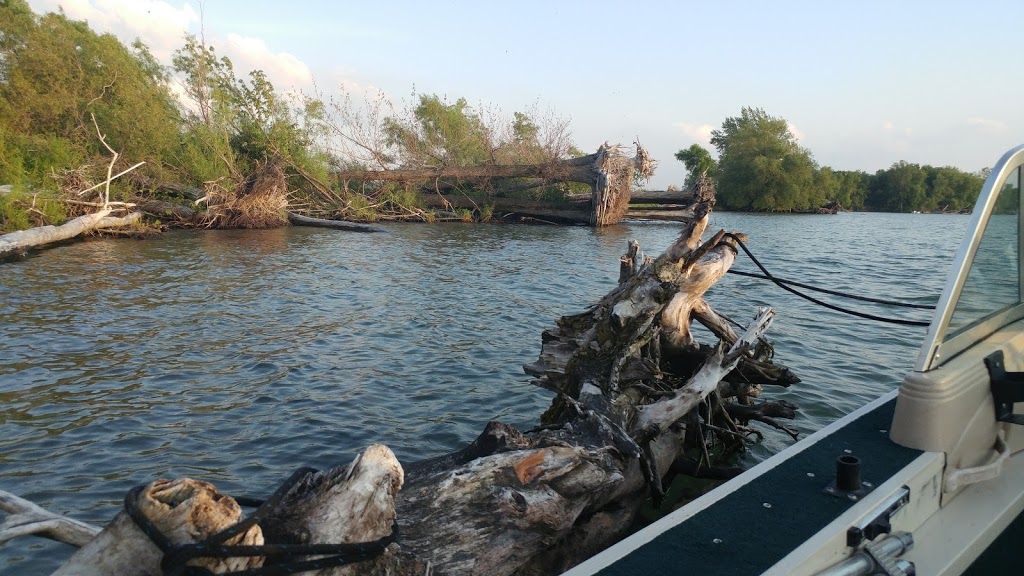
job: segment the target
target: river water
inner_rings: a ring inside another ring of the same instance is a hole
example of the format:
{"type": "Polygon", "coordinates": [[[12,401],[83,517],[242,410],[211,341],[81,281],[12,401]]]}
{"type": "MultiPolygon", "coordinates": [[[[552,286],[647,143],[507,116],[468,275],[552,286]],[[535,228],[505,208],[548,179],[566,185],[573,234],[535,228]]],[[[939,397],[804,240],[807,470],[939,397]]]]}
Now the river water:
{"type": "MultiPolygon", "coordinates": [[[[189,476],[211,481],[230,495],[266,496],[298,466],[330,467],[347,461],[369,442],[387,443],[404,462],[459,449],[495,418],[527,429],[536,424],[552,395],[530,385],[520,366],[537,359],[541,331],[561,315],[580,311],[614,286],[627,240],[637,238],[646,252],[656,256],[679,234],[679,223],[634,222],[606,229],[507,225],[397,224],[374,236],[299,227],[259,231],[179,232],[148,240],[97,240],[43,251],[26,260],[0,265],[0,487],[59,513],[101,525],[113,517],[130,487],[161,477],[189,476]]],[[[709,227],[747,232],[752,252],[778,277],[866,295],[924,303],[937,300],[968,216],[843,213],[832,217],[717,213],[709,227]]],[[[804,381],[786,390],[768,388],[764,397],[788,399],[802,408],[792,426],[807,434],[895,387],[912,364],[926,329],[875,323],[817,307],[763,281],[729,275],[708,293],[708,301],[723,313],[744,321],[767,304],[779,313],[768,335],[776,344],[776,360],[794,370],[804,381]]],[[[0,545],[0,573],[47,574],[71,553],[71,548],[32,537],[0,545]]],[[[792,443],[787,436],[766,430],[766,440],[747,455],[752,463],[792,443]]],[[[928,321],[928,312],[857,305],[871,313],[928,321]]],[[[734,269],[757,272],[751,262],[741,254],[734,269]]]]}

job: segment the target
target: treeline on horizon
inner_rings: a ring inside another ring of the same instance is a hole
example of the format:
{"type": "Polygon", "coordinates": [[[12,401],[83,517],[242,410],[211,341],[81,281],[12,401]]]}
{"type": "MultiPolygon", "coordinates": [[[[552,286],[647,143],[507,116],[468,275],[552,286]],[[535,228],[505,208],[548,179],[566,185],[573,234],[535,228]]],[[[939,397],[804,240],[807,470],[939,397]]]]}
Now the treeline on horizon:
{"type": "MultiPolygon", "coordinates": [[[[676,158],[686,165],[688,186],[693,186],[703,173],[716,181],[718,205],[725,210],[791,212],[810,212],[825,208],[865,211],[901,212],[963,212],[972,209],[988,173],[987,168],[975,173],[968,173],[954,167],[937,167],[900,161],[873,174],[862,171],[841,171],[817,164],[809,150],[799,145],[784,119],[771,116],[760,108],[743,108],[740,116],[727,118],[721,128],[712,132],[711,143],[719,153],[717,162],[708,150],[697,143],[676,153],[676,158]]],[[[1000,197],[1000,205],[1012,206],[1019,191],[1015,190],[1000,197]]]]}
{"type": "MultiPolygon", "coordinates": [[[[57,223],[89,209],[73,202],[73,192],[104,181],[111,157],[98,135],[120,154],[115,172],[141,161],[146,165],[112,184],[112,200],[184,200],[176,195],[182,186],[200,189],[207,200],[241,194],[253,172],[273,161],[287,177],[287,203],[330,218],[370,221],[381,219],[434,219],[418,187],[395,183],[338,181],[337,171],[356,169],[428,168],[490,164],[535,164],[584,155],[573,143],[568,121],[535,105],[506,117],[498,110],[433,95],[412,93],[411,101],[397,107],[382,96],[361,103],[345,94],[329,99],[298,93],[281,93],[259,69],[240,78],[230,60],[193,36],[187,35],[169,67],[162,65],[139,39],[127,46],[110,34],[96,34],[86,22],[71,20],[61,12],[36,15],[24,0],[0,0],[0,184],[13,184],[13,192],[0,192],[0,231],[57,223]]],[[[784,121],[747,107],[739,117],[727,119],[712,141],[720,154],[717,164],[699,145],[676,154],[687,165],[689,182],[705,170],[717,180],[720,206],[731,210],[808,211],[831,204],[850,209],[958,211],[971,206],[982,178],[950,168],[934,168],[902,163],[875,174],[833,171],[814,162],[810,152],[798,146],[784,121]]],[[[580,184],[549,184],[520,193],[555,201],[581,191],[580,184]]],[[[494,192],[469,181],[463,191],[487,195],[494,192]]],[[[487,220],[486,205],[460,218],[487,220]]]]}

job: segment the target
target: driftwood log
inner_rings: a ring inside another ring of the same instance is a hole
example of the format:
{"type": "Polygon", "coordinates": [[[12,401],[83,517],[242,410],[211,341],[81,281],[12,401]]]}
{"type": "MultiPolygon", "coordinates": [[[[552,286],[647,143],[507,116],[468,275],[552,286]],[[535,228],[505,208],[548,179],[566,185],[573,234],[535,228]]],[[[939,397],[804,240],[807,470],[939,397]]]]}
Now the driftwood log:
{"type": "MultiPolygon", "coordinates": [[[[129,173],[145,163],[140,162],[117,174],[113,174],[113,169],[120,155],[107,144],[94,116],[90,113],[99,141],[111,153],[111,160],[107,168],[107,175],[105,181],[78,192],[76,196],[81,197],[87,193],[99,190],[98,202],[86,202],[79,200],[69,200],[68,203],[99,208],[96,212],[74,218],[59,226],[47,225],[0,235],[0,262],[15,256],[23,254],[30,249],[68,240],[95,230],[120,228],[134,225],[141,221],[142,212],[127,212],[135,205],[110,201],[110,185],[113,180],[129,173]]],[[[8,194],[11,189],[5,189],[3,193],[8,194]]]]}
{"type": "Polygon", "coordinates": [[[0,511],[9,514],[0,525],[0,545],[16,537],[27,535],[38,535],[80,547],[90,542],[101,530],[97,527],[52,513],[31,502],[4,491],[0,491],[0,511]]]}
{"type": "MultiPolygon", "coordinates": [[[[260,534],[246,532],[248,541],[282,545],[377,543],[375,554],[364,554],[355,565],[320,569],[316,574],[556,574],[630,533],[641,504],[649,500],[660,505],[665,479],[675,474],[723,478],[739,473],[733,462],[714,459],[753,432],[746,422],[792,417],[794,406],[777,402],[751,403],[765,384],[787,385],[797,380],[789,371],[770,363],[771,350],[762,337],[775,313],[763,308],[740,334],[709,306],[703,295],[726,273],[736,255],[735,236],[721,231],[701,243],[714,197],[706,193],[694,209],[698,217],[686,224],[678,241],[652,261],[633,242],[622,259],[620,282],[600,302],[581,314],[564,317],[543,334],[540,360],[523,368],[556,395],[539,428],[525,432],[491,421],[476,440],[458,452],[401,466],[386,447],[372,445],[353,464],[307,476],[258,515],[260,534]],[[695,318],[720,338],[716,346],[698,344],[690,327],[695,318]],[[390,528],[397,517],[398,535],[390,528]]],[[[219,507],[212,519],[177,493],[167,496],[170,484],[159,480],[138,494],[153,501],[146,515],[173,539],[183,540],[180,523],[189,524],[188,538],[198,540],[234,521],[236,509],[228,496],[213,496],[219,507]]],[[[145,535],[128,525],[121,515],[64,565],[63,573],[96,573],[92,565],[122,555],[150,558],[123,566],[125,574],[152,574],[161,557],[145,535]]],[[[297,559],[269,555],[234,559],[267,566],[310,560],[311,554],[297,559]]]]}
{"type": "Polygon", "coordinates": [[[320,227],[348,231],[370,233],[384,231],[379,227],[366,224],[344,221],[315,218],[291,212],[287,212],[288,221],[293,225],[297,226],[320,227]]]}
{"type": "Polygon", "coordinates": [[[131,226],[141,221],[142,213],[138,212],[131,213],[126,216],[112,216],[110,207],[95,213],[89,214],[75,218],[59,226],[43,226],[10,233],[0,236],[0,261],[25,252],[29,249],[71,239],[90,231],[131,226]]]}

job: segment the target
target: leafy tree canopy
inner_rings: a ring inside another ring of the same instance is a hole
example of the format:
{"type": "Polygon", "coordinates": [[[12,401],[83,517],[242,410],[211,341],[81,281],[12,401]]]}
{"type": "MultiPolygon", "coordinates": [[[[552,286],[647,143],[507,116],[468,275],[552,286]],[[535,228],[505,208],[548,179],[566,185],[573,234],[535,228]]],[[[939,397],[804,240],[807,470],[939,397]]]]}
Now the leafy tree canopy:
{"type": "Polygon", "coordinates": [[[680,150],[675,154],[675,158],[684,163],[687,173],[685,181],[685,186],[691,188],[696,185],[701,175],[706,174],[709,178],[714,178],[717,166],[717,163],[708,150],[698,144],[694,143],[688,148],[680,150]]]}
{"type": "Polygon", "coordinates": [[[469,106],[463,97],[451,104],[436,95],[420,95],[418,104],[413,111],[412,118],[403,119],[392,117],[385,119],[385,129],[388,135],[388,144],[398,148],[405,164],[420,166],[460,166],[480,164],[489,160],[492,151],[489,143],[491,138],[483,121],[469,106]]]}
{"type": "Polygon", "coordinates": [[[812,211],[825,205],[842,209],[902,212],[921,211],[963,211],[973,207],[987,172],[967,173],[955,168],[926,166],[901,161],[872,175],[862,171],[838,171],[826,166],[819,167],[806,149],[800,147],[784,119],[770,116],[759,108],[743,108],[740,116],[727,118],[720,129],[713,131],[711,141],[719,153],[717,167],[708,152],[696,144],[677,153],[676,158],[685,163],[688,172],[687,185],[691,184],[695,174],[713,168],[716,179],[719,202],[726,209],[760,211],[812,211]]]}
{"type": "Polygon", "coordinates": [[[22,0],[0,2],[0,132],[4,137],[0,147],[0,180],[16,182],[26,180],[37,186],[46,186],[49,171],[76,167],[106,153],[97,138],[91,115],[95,117],[110,145],[131,159],[150,161],[150,171],[156,170],[177,144],[179,121],[177,110],[166,84],[167,77],[143,43],[136,41],[129,49],[110,34],[98,35],[84,22],[70,20],[62,14],[51,13],[36,18],[22,0]]]}
{"type": "Polygon", "coordinates": [[[798,145],[785,120],[770,116],[761,109],[744,107],[740,116],[727,118],[720,129],[713,131],[711,142],[720,153],[717,172],[718,197],[722,206],[728,209],[763,211],[785,211],[814,209],[823,205],[825,200],[823,192],[814,186],[816,165],[809,152],[798,145]]]}

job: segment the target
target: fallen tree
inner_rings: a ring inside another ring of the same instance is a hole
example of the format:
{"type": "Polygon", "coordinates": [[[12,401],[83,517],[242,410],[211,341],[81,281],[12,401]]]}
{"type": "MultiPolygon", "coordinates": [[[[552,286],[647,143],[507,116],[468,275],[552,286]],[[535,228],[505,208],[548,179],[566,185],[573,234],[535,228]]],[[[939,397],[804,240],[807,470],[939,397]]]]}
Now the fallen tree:
{"type": "Polygon", "coordinates": [[[753,432],[744,422],[792,417],[794,407],[782,402],[752,403],[766,384],[786,385],[797,380],[789,371],[770,363],[771,348],[761,336],[773,320],[774,311],[762,308],[742,333],[737,333],[703,298],[734,262],[738,234],[719,232],[701,243],[714,197],[703,194],[679,239],[656,259],[645,257],[635,241],[621,260],[620,281],[603,299],[583,313],[564,317],[543,334],[540,358],[524,369],[556,395],[539,428],[525,432],[491,421],[477,439],[458,452],[401,466],[387,447],[371,446],[351,464],[323,472],[300,471],[245,521],[228,529],[239,517],[235,501],[206,484],[158,481],[129,493],[126,510],[64,565],[62,573],[93,574],[115,565],[126,574],[156,574],[201,562],[212,571],[214,560],[233,557],[234,567],[276,566],[282,570],[319,569],[318,574],[553,574],[579,562],[628,533],[643,501],[661,504],[664,483],[676,473],[725,478],[739,471],[717,457],[731,451],[753,432]],[[695,318],[720,339],[715,346],[698,344],[690,325],[695,318]],[[249,544],[224,548],[232,538],[249,544]],[[334,563],[346,560],[356,563],[340,567],[334,563]]]}
{"type": "MultiPolygon", "coordinates": [[[[448,210],[455,209],[481,211],[483,206],[493,213],[493,217],[503,220],[508,218],[542,220],[556,223],[589,224],[592,216],[592,202],[589,195],[574,195],[558,201],[503,196],[497,193],[493,196],[441,193],[425,186],[420,189],[425,203],[432,208],[448,210]]],[[[633,193],[629,199],[624,218],[675,221],[684,222],[694,217],[691,208],[694,197],[680,194],[656,193],[633,193]]],[[[451,192],[455,186],[437,187],[451,192]]],[[[532,182],[533,187],[543,185],[532,182]]]]}
{"type": "Polygon", "coordinates": [[[110,185],[113,180],[131,172],[145,163],[141,162],[113,175],[113,169],[119,158],[119,154],[106,143],[105,136],[101,133],[94,117],[92,117],[99,141],[111,153],[111,160],[107,167],[106,178],[103,182],[77,192],[74,196],[81,197],[89,192],[98,191],[98,200],[94,202],[70,199],[64,201],[79,208],[95,208],[96,212],[85,214],[70,220],[58,226],[52,225],[41,226],[0,235],[0,261],[22,254],[30,249],[68,240],[92,231],[127,227],[140,223],[142,216],[142,212],[128,212],[136,206],[130,203],[110,202],[110,185]]]}
{"type": "Polygon", "coordinates": [[[32,248],[39,247],[71,239],[88,232],[98,230],[127,227],[141,222],[142,213],[134,212],[124,216],[112,216],[112,210],[108,208],[98,212],[85,215],[75,218],[59,226],[48,225],[10,233],[0,236],[0,260],[21,254],[32,248]]]}
{"type": "Polygon", "coordinates": [[[417,183],[424,188],[433,188],[439,195],[442,189],[450,189],[455,181],[471,182],[477,186],[497,180],[530,179],[527,188],[512,186],[517,190],[566,182],[576,182],[589,185],[592,191],[587,222],[594,226],[605,226],[619,222],[627,210],[635,176],[639,174],[643,178],[648,178],[654,173],[655,163],[638,143],[635,157],[627,157],[620,147],[604,143],[595,153],[580,157],[537,164],[510,165],[490,164],[474,166],[451,166],[398,170],[349,170],[336,173],[335,177],[342,181],[347,191],[350,182],[392,182],[417,183]]]}

